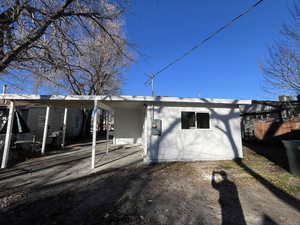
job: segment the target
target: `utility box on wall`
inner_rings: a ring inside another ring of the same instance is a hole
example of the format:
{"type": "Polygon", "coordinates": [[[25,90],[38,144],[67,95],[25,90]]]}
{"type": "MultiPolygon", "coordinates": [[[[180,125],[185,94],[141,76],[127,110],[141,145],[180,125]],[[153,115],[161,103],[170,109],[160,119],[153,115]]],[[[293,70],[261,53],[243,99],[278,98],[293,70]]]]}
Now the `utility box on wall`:
{"type": "Polygon", "coordinates": [[[152,122],[152,135],[161,136],[162,130],[162,121],[159,119],[154,119],[152,122]]]}

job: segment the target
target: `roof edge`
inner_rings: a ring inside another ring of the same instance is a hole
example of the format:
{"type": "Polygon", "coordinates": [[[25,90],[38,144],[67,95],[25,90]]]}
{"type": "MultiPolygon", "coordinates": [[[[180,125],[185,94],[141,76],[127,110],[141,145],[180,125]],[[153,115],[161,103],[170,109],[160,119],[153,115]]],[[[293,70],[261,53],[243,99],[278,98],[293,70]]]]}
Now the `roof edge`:
{"type": "Polygon", "coordinates": [[[0,94],[0,100],[7,100],[38,101],[43,101],[41,100],[49,101],[53,100],[54,101],[92,101],[96,100],[101,101],[125,101],[160,102],[170,102],[195,103],[218,104],[228,104],[247,105],[251,104],[253,100],[238,100],[228,99],[206,98],[190,98],[176,97],[154,96],[130,96],[122,95],[118,96],[102,95],[47,95],[37,95],[15,94],[0,94]]]}

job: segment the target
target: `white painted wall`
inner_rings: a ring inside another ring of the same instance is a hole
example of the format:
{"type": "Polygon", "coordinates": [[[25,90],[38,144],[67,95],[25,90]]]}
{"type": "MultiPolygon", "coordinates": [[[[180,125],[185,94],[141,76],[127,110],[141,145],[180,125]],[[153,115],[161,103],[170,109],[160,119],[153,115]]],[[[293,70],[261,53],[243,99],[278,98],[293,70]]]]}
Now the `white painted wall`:
{"type": "Polygon", "coordinates": [[[114,108],[115,119],[114,123],[115,129],[115,144],[142,144],[143,131],[144,117],[144,110],[142,105],[140,108],[114,108]]]}
{"type": "Polygon", "coordinates": [[[242,158],[243,156],[242,150],[239,109],[236,105],[224,105],[198,104],[200,105],[182,103],[174,104],[161,103],[160,105],[156,105],[155,108],[154,118],[162,120],[162,136],[155,136],[151,135],[151,113],[152,107],[148,107],[147,119],[148,139],[147,144],[148,148],[146,161],[183,161],[206,160],[230,160],[236,158],[242,158]],[[210,115],[210,129],[181,129],[181,111],[204,112],[208,112],[210,115]]]}

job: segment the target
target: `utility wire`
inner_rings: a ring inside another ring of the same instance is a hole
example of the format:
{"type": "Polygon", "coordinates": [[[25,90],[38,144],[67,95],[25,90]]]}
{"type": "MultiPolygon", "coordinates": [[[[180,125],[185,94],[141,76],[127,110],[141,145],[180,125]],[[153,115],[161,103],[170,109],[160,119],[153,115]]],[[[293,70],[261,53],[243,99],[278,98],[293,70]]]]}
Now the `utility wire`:
{"type": "Polygon", "coordinates": [[[151,84],[151,80],[155,78],[156,76],[175,64],[190,54],[195,50],[211,39],[224,30],[235,22],[242,17],[247,14],[253,9],[262,3],[265,0],[260,0],[248,8],[243,11],[242,13],[235,17],[230,21],[218,29],[200,42],[196,45],[187,51],[183,53],[183,54],[172,61],[168,64],[163,67],[157,72],[153,74],[150,75],[148,80],[144,83],[147,85],[151,84]]]}

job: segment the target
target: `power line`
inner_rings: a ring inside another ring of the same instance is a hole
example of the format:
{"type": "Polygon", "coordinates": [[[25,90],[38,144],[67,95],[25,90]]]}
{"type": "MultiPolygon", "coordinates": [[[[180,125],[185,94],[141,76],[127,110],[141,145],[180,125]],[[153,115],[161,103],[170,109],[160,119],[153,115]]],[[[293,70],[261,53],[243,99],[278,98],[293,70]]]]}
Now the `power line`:
{"type": "Polygon", "coordinates": [[[148,80],[144,83],[148,85],[151,84],[151,80],[153,80],[156,76],[175,64],[190,54],[195,50],[211,39],[224,30],[235,22],[242,17],[247,14],[252,10],[262,3],[265,0],[260,0],[248,8],[243,11],[242,13],[235,17],[227,23],[221,27],[204,39],[184,53],[180,56],[175,59],[168,64],[163,67],[157,72],[153,74],[150,75],[148,80]]]}

